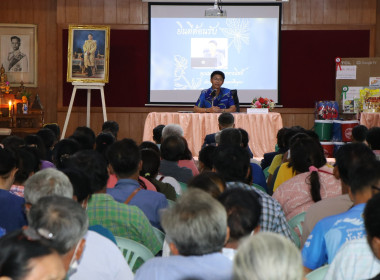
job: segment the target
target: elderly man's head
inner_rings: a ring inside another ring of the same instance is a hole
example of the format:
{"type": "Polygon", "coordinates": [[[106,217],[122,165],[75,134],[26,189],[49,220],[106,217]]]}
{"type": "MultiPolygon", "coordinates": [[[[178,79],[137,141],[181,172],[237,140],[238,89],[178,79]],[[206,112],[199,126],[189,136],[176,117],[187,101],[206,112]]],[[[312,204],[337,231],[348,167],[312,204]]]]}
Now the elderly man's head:
{"type": "Polygon", "coordinates": [[[87,231],[88,227],[88,218],[84,209],[76,202],[70,198],[66,198],[61,196],[45,196],[38,200],[37,203],[33,204],[28,213],[28,220],[30,227],[34,228],[38,233],[48,239],[52,239],[52,247],[62,256],[66,270],[77,260],[79,260],[85,245],[85,241],[83,238],[87,231]]]}
{"type": "Polygon", "coordinates": [[[25,186],[24,195],[26,203],[34,205],[41,197],[52,195],[63,196],[72,199],[73,195],[73,188],[71,183],[68,177],[62,172],[52,168],[48,168],[38,172],[32,176],[25,182],[25,186]]]}
{"type": "Polygon", "coordinates": [[[221,251],[225,243],[227,236],[227,215],[223,206],[204,191],[196,189],[191,189],[181,197],[173,207],[165,210],[162,214],[162,225],[166,233],[172,253],[176,255],[191,256],[208,254],[221,251]]]}
{"type": "Polygon", "coordinates": [[[182,137],[184,136],[184,132],[181,126],[177,124],[169,124],[165,126],[162,131],[162,141],[166,138],[172,136],[182,137]]]}

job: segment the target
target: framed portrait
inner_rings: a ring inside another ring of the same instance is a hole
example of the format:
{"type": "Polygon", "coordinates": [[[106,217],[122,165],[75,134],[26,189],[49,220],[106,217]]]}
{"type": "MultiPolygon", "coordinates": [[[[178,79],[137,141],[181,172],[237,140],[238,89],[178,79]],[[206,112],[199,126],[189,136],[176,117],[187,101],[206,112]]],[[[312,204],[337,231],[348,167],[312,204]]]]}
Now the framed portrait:
{"type": "Polygon", "coordinates": [[[110,26],[80,25],[70,25],[69,28],[67,75],[67,82],[99,83],[108,83],[109,77],[109,50],[110,26]]]}
{"type": "Polygon", "coordinates": [[[0,24],[0,64],[4,67],[7,78],[11,86],[20,86],[21,80],[26,87],[37,87],[37,25],[27,24],[0,24]]]}

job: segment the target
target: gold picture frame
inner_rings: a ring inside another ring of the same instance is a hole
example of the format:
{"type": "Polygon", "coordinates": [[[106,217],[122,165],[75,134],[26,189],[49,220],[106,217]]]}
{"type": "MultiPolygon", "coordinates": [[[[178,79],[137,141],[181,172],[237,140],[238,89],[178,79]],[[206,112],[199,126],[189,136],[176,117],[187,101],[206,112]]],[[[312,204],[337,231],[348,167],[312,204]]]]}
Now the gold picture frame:
{"type": "Polygon", "coordinates": [[[67,72],[67,82],[98,83],[108,83],[109,79],[109,58],[110,26],[100,25],[69,25],[68,55],[67,72]]]}
{"type": "Polygon", "coordinates": [[[38,81],[37,76],[37,59],[38,55],[37,32],[37,25],[31,24],[0,24],[0,66],[4,66],[6,75],[11,87],[19,87],[22,80],[25,87],[37,87],[38,81]]]}

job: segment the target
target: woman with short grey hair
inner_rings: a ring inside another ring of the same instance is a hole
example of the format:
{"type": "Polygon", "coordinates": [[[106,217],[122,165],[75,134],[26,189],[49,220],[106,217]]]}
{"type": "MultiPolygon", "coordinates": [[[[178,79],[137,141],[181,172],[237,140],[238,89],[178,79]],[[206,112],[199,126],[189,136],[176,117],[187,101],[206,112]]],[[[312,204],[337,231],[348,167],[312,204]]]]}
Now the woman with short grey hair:
{"type": "Polygon", "coordinates": [[[278,234],[267,232],[261,232],[248,238],[240,245],[234,260],[233,275],[233,280],[276,280],[280,279],[285,280],[299,280],[303,279],[303,270],[301,254],[298,248],[289,240],[278,234]]]}

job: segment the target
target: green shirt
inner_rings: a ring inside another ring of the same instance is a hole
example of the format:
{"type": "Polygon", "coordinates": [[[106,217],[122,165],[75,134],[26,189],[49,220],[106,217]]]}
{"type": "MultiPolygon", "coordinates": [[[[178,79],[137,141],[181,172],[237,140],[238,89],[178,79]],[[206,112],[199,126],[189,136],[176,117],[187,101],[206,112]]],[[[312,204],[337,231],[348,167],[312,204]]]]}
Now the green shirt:
{"type": "Polygon", "coordinates": [[[111,231],[114,235],[130,239],[145,245],[155,256],[162,248],[160,243],[155,234],[149,221],[143,212],[138,207],[129,205],[115,201],[112,196],[105,194],[93,194],[87,205],[87,212],[89,219],[89,225],[101,225],[111,231]]]}

